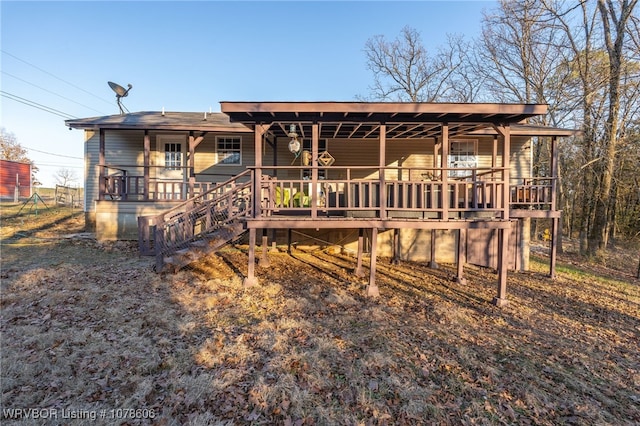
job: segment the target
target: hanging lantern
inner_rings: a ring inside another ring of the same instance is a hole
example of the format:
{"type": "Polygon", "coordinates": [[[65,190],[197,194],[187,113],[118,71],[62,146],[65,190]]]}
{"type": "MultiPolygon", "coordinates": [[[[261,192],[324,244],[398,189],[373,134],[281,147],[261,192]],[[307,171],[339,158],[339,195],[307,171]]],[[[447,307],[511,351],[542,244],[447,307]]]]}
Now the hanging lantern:
{"type": "Polygon", "coordinates": [[[289,151],[295,155],[297,155],[300,151],[301,145],[297,138],[298,138],[298,135],[296,131],[296,125],[291,123],[288,135],[291,139],[288,145],[289,151]]]}

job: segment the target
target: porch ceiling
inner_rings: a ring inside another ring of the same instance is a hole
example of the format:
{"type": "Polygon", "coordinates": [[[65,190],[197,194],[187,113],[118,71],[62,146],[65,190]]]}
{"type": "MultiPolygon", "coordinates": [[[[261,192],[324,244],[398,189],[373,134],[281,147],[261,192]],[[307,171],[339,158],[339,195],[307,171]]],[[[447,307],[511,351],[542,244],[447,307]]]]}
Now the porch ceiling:
{"type": "Polygon", "coordinates": [[[311,123],[318,122],[321,138],[378,138],[380,125],[384,123],[387,127],[386,138],[393,139],[427,138],[438,137],[441,133],[443,123],[449,123],[449,133],[452,137],[481,130],[496,124],[502,125],[519,123],[528,118],[547,113],[547,106],[538,104],[470,104],[448,103],[380,103],[358,102],[221,102],[221,111],[227,114],[231,122],[243,123],[248,126],[259,124],[272,124],[268,132],[274,137],[286,137],[290,124],[296,124],[298,133],[307,139],[311,134],[311,123]]]}

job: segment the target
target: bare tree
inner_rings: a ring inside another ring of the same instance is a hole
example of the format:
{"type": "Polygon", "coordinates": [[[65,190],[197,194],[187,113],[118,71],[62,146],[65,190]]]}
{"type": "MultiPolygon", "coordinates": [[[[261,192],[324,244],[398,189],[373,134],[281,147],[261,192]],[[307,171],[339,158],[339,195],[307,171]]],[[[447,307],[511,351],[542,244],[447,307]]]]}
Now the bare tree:
{"type": "Polygon", "coordinates": [[[450,87],[448,83],[451,75],[462,62],[462,58],[458,51],[451,48],[442,49],[435,55],[431,56],[422,43],[418,31],[408,26],[403,28],[399,37],[392,41],[387,41],[383,35],[377,35],[367,41],[365,47],[368,68],[373,72],[374,82],[370,90],[370,97],[376,100],[408,101],[415,102],[430,102],[444,99],[450,87]]]}
{"type": "Polygon", "coordinates": [[[66,168],[61,168],[56,172],[54,176],[58,185],[68,187],[77,182],[78,180],[77,174],[74,170],[66,168]]]}
{"type": "Polygon", "coordinates": [[[616,159],[616,152],[619,139],[621,96],[620,92],[623,73],[624,53],[624,41],[627,36],[627,25],[638,0],[621,0],[616,6],[612,0],[598,0],[598,8],[602,22],[604,42],[608,56],[609,67],[608,80],[608,112],[604,135],[603,166],[602,183],[596,197],[595,221],[589,239],[589,253],[593,254],[606,248],[611,222],[610,209],[614,200],[611,199],[612,181],[616,159]]]}

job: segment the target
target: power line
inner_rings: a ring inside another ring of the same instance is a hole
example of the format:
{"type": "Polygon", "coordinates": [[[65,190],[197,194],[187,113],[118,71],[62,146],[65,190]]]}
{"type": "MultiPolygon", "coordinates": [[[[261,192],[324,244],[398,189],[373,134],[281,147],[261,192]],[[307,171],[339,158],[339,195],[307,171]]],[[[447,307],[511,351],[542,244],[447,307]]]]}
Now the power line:
{"type": "Polygon", "coordinates": [[[54,156],[67,158],[74,159],[83,160],[83,158],[81,157],[68,156],[66,155],[52,153],[35,149],[28,147],[23,145],[23,147],[31,151],[37,152],[54,156]]]}
{"type": "Polygon", "coordinates": [[[10,99],[41,110],[61,117],[66,119],[73,118],[79,118],[74,116],[44,105],[38,103],[1,90],[0,91],[0,95],[1,95],[10,99]]]}
{"type": "Polygon", "coordinates": [[[1,72],[6,75],[23,82],[37,88],[52,94],[66,100],[101,114],[106,114],[103,112],[95,109],[89,106],[80,103],[75,101],[74,100],[54,92],[23,79],[17,76],[11,74],[3,70],[1,72]]]}
{"type": "Polygon", "coordinates": [[[53,74],[12,54],[0,48],[0,52],[1,52],[40,71],[54,78],[79,90],[105,102],[112,106],[112,102],[105,99],[88,91],[53,74]]]}
{"type": "Polygon", "coordinates": [[[39,168],[45,167],[47,168],[54,167],[71,168],[78,169],[84,169],[84,166],[71,165],[67,164],[59,163],[45,163],[37,162],[33,164],[39,168]]]}

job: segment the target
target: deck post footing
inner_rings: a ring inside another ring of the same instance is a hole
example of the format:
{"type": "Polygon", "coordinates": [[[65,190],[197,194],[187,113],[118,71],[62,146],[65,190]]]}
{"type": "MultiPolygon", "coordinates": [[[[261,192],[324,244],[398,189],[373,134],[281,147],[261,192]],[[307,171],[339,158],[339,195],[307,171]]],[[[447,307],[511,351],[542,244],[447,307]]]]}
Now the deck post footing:
{"type": "Polygon", "coordinates": [[[380,296],[379,289],[377,285],[368,285],[367,290],[367,296],[370,297],[378,297],[380,296]]]}
{"type": "Polygon", "coordinates": [[[270,262],[266,254],[263,254],[260,258],[257,265],[263,268],[267,268],[271,266],[270,263],[270,262]]]}
{"type": "Polygon", "coordinates": [[[243,282],[243,287],[246,288],[257,286],[259,283],[257,278],[255,277],[246,277],[243,282]]]}
{"type": "Polygon", "coordinates": [[[467,285],[467,279],[463,277],[456,277],[455,280],[456,283],[460,285],[467,285]]]}
{"type": "Polygon", "coordinates": [[[493,298],[492,303],[493,304],[498,307],[503,307],[509,304],[509,302],[508,300],[504,298],[500,298],[496,296],[496,297],[493,298]]]}

